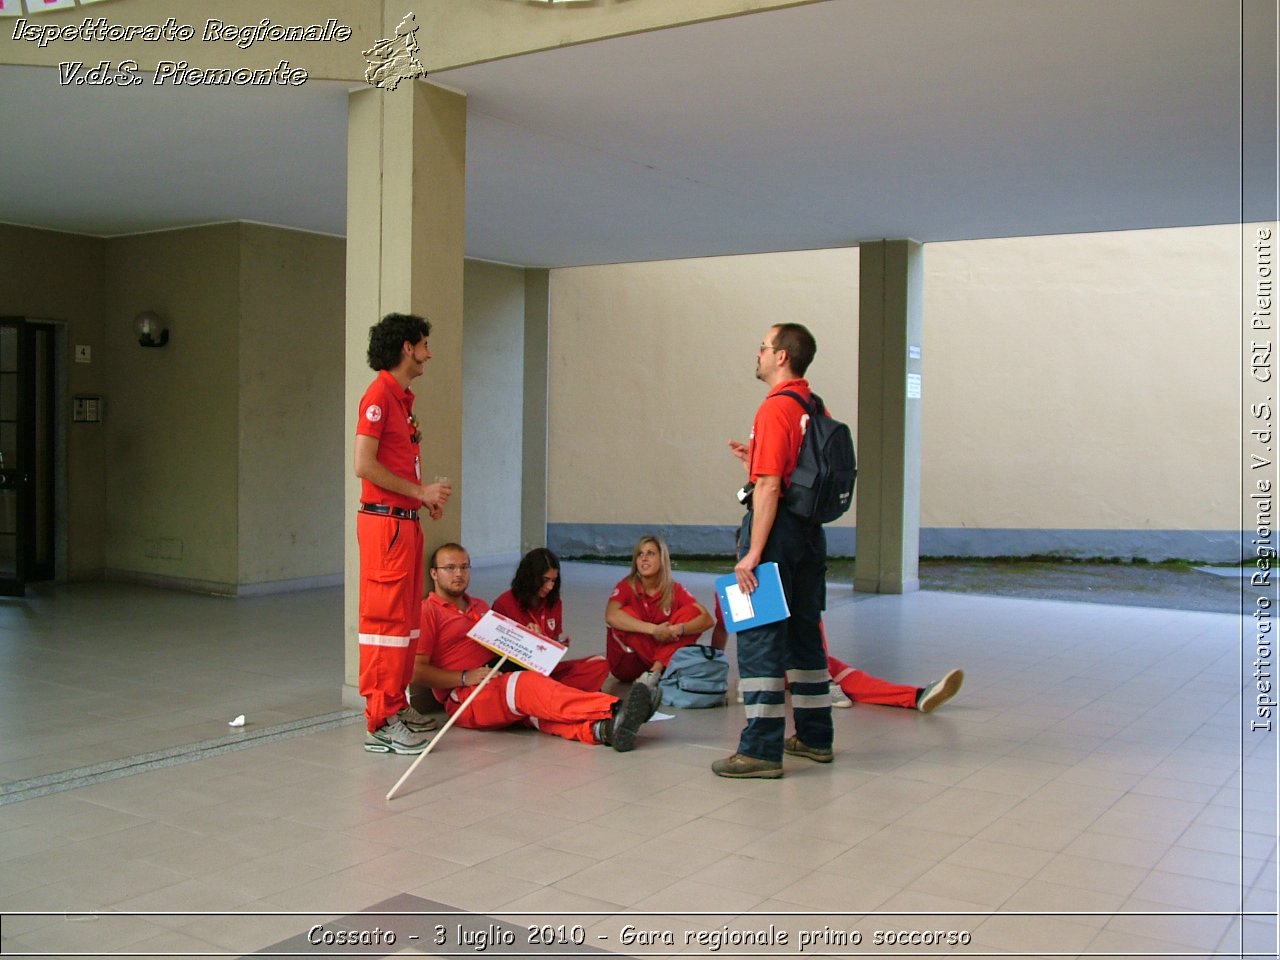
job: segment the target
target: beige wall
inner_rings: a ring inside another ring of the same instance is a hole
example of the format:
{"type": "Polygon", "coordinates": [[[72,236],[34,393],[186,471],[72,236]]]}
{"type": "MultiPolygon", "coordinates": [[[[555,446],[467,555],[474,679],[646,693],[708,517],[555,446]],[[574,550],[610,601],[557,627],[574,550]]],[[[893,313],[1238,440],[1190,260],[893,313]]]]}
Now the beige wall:
{"type": "MultiPolygon", "coordinates": [[[[120,575],[225,590],[336,577],[341,569],[341,534],[348,517],[342,373],[342,240],[251,225],[224,225],[107,241],[0,226],[0,253],[16,265],[0,292],[0,313],[64,321],[68,343],[92,347],[93,364],[67,364],[68,392],[105,395],[104,424],[68,424],[68,576],[120,575]],[[168,316],[174,339],[163,350],[144,350],[133,339],[131,319],[142,308],[168,316]]],[[[1107,530],[1231,530],[1236,500],[1238,226],[940,244],[926,247],[922,527],[928,531],[1107,530]]],[[[723,443],[745,435],[763,387],[752,377],[755,347],[768,324],[792,317],[813,325],[821,346],[811,377],[840,417],[855,422],[857,250],[830,251],[552,270],[549,511],[552,524],[730,526],[739,516],[730,494],[741,478],[723,443]]],[[[464,535],[479,558],[518,552],[523,271],[469,262],[466,272],[464,535]]]]}
{"type": "MultiPolygon", "coordinates": [[[[921,525],[926,543],[969,543],[973,552],[1042,552],[1024,531],[1071,530],[1091,534],[1064,552],[1125,554],[1128,542],[1153,544],[1167,531],[1230,531],[1236,527],[1237,370],[1238,226],[930,244],[925,247],[921,525]],[[1138,540],[1107,539],[1105,531],[1138,532],[1138,540]],[[963,538],[969,531],[987,536],[993,550],[963,538]]],[[[752,378],[753,351],[768,324],[790,318],[811,325],[820,346],[810,377],[838,417],[856,423],[857,250],[826,251],[566,269],[552,271],[550,522],[568,526],[733,524],[739,517],[730,493],[741,480],[723,442],[744,435],[763,390],[752,378]]]]}
{"type": "MultiPolygon", "coordinates": [[[[34,317],[58,321],[64,328],[68,351],[78,343],[91,348],[91,364],[68,363],[64,370],[68,396],[106,394],[107,364],[105,360],[102,298],[106,265],[106,242],[99,239],[0,224],[0,261],[6,265],[0,285],[0,315],[34,317]]],[[[66,575],[72,579],[100,577],[104,561],[104,518],[106,514],[105,460],[107,423],[67,423],[67,512],[63,523],[73,534],[69,539],[65,561],[66,575]]]]}
{"type": "Polygon", "coordinates": [[[754,377],[756,349],[770,324],[795,320],[810,326],[820,346],[809,377],[834,414],[855,421],[857,274],[856,250],[822,251],[559,269],[551,272],[550,450],[549,519],[554,523],[725,524],[741,517],[732,493],[743,483],[742,468],[726,449],[729,438],[746,440],[754,411],[766,391],[754,377]]]}
{"type": "Polygon", "coordinates": [[[463,379],[464,435],[462,475],[466,488],[462,512],[463,541],[475,558],[513,559],[520,551],[520,527],[524,328],[524,270],[469,260],[465,266],[463,379]]]}
{"type": "Polygon", "coordinates": [[[240,225],[239,424],[238,528],[240,585],[336,577],[341,571],[344,524],[349,513],[344,507],[343,371],[345,242],[337,238],[248,224],[240,225]]]}
{"type": "Polygon", "coordinates": [[[102,424],[66,422],[67,504],[63,568],[68,579],[126,578],[227,593],[337,581],[342,569],[342,340],[345,243],[339,239],[246,224],[227,224],[106,240],[0,225],[0,254],[13,266],[0,289],[0,314],[55,320],[63,327],[68,354],[76,344],[91,348],[91,364],[67,362],[60,373],[67,380],[59,414],[70,421],[70,395],[89,394],[106,398],[102,424]],[[133,335],[133,317],[142,310],[154,310],[170,321],[171,341],[162,349],[142,349],[133,335]]]}
{"type": "Polygon", "coordinates": [[[141,575],[218,588],[236,584],[238,559],[237,528],[238,444],[239,226],[229,224],[116,239],[108,244],[104,321],[104,358],[107,369],[107,436],[106,567],[108,576],[141,575]],[[141,348],[133,334],[132,319],[142,310],[153,310],[170,322],[171,340],[166,348],[141,348]]]}
{"type": "Polygon", "coordinates": [[[921,526],[936,527],[1229,530],[1235,525],[1238,410],[1237,319],[1239,225],[933,244],[926,247],[923,461],[921,526]]]}

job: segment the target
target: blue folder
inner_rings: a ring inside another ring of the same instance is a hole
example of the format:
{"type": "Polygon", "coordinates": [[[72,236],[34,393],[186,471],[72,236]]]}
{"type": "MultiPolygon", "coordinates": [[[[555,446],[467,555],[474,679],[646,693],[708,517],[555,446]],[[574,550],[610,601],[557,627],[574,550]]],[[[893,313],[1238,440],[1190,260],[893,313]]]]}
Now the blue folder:
{"type": "Polygon", "coordinates": [[[718,577],[715,582],[717,594],[727,629],[735,633],[787,619],[790,615],[789,606],[783,590],[776,561],[760,564],[754,571],[758,582],[756,589],[749,595],[742,594],[734,574],[718,577]]]}

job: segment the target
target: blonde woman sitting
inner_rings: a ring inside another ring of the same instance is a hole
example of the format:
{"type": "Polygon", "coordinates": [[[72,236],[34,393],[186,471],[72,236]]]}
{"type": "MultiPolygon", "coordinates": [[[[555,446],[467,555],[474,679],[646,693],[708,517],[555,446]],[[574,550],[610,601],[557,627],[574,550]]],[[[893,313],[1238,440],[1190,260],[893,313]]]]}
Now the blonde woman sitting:
{"type": "Polygon", "coordinates": [[[673,580],[668,547],[660,537],[645,536],[638,541],[633,551],[631,571],[615,588],[607,604],[604,618],[607,626],[606,653],[612,675],[623,682],[634,681],[657,664],[665,665],[676,650],[696,642],[700,634],[710,628],[714,622],[707,610],[682,586],[673,580]]]}

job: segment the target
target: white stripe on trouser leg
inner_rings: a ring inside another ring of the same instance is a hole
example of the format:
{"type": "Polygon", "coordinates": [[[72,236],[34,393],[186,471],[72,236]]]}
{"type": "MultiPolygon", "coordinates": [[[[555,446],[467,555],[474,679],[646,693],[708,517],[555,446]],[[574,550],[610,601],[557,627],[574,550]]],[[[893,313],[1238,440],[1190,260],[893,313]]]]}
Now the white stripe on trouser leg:
{"type": "Polygon", "coordinates": [[[830,707],[832,702],[830,693],[815,695],[792,695],[792,707],[798,709],[817,709],[830,707]]]}
{"type": "Polygon", "coordinates": [[[382,635],[362,633],[358,635],[360,645],[399,648],[407,648],[410,643],[410,637],[402,635],[397,636],[391,635],[382,635]]]}
{"type": "Polygon", "coordinates": [[[831,678],[832,682],[839,683],[854,672],[854,667],[847,667],[836,675],[831,678]]]}
{"type": "Polygon", "coordinates": [[[520,672],[509,673],[503,676],[506,682],[506,700],[508,708],[512,713],[518,716],[524,715],[516,705],[516,687],[521,674],[520,672]]]}
{"type": "Polygon", "coordinates": [[[752,692],[780,692],[784,690],[784,682],[782,678],[766,677],[759,677],[755,678],[741,678],[739,688],[743,693],[752,692]]]}
{"type": "Polygon", "coordinates": [[[788,669],[787,674],[787,679],[791,684],[804,683],[825,683],[831,678],[827,669],[813,670],[788,669]]]}
{"type": "Polygon", "coordinates": [[[786,709],[785,704],[755,703],[747,703],[744,708],[747,719],[754,719],[777,718],[784,719],[786,715],[786,709]]]}
{"type": "Polygon", "coordinates": [[[610,631],[608,638],[608,642],[612,642],[618,645],[624,653],[634,653],[633,649],[625,644],[614,632],[610,631]]]}

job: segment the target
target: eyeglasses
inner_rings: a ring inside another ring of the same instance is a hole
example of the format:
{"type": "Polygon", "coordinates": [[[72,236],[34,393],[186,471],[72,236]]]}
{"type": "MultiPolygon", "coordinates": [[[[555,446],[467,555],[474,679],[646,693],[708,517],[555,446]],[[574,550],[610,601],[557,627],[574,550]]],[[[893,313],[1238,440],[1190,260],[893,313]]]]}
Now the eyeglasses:
{"type": "Polygon", "coordinates": [[[766,351],[779,352],[780,348],[767,343],[761,343],[760,347],[758,352],[762,353],[766,351]]]}
{"type": "Polygon", "coordinates": [[[414,444],[421,444],[422,436],[419,426],[419,420],[415,414],[411,414],[407,419],[412,431],[411,440],[414,444]]]}
{"type": "Polygon", "coordinates": [[[459,565],[447,565],[433,568],[451,575],[460,572],[469,572],[472,568],[470,563],[459,565]]]}

